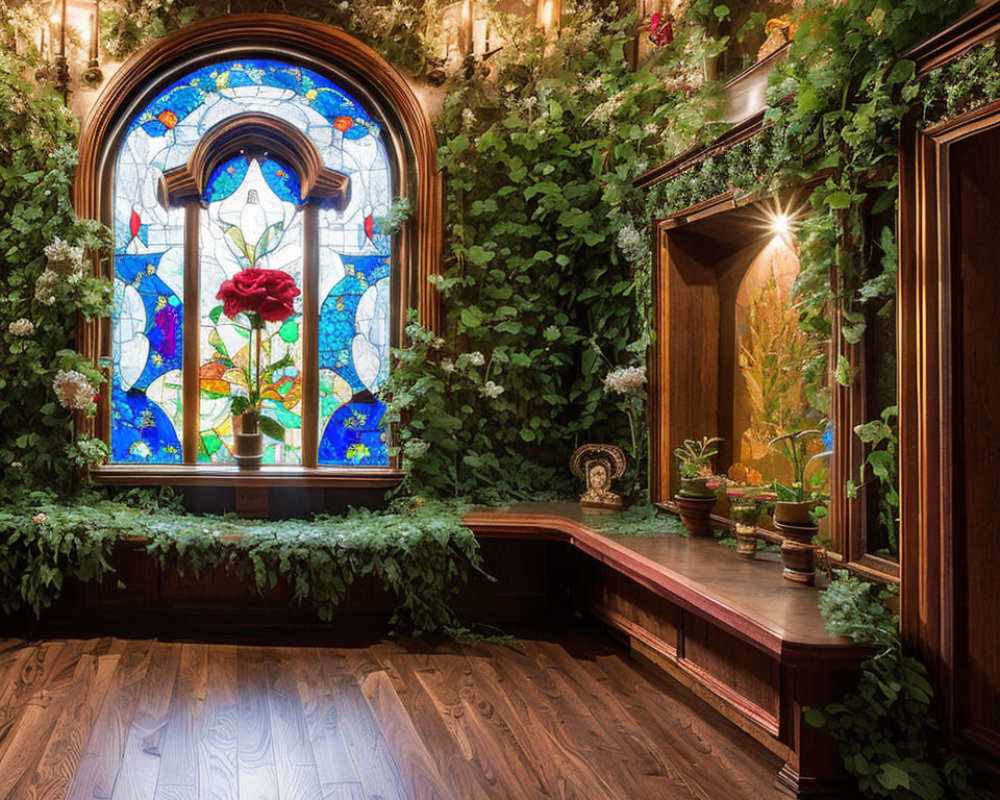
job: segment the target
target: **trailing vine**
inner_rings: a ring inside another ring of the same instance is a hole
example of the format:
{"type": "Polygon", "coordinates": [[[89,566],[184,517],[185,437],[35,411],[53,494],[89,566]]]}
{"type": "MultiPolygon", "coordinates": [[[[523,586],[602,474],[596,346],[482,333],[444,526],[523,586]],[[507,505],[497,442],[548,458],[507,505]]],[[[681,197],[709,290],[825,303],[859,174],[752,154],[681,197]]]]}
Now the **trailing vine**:
{"type": "Polygon", "coordinates": [[[138,491],[119,502],[93,494],[78,496],[70,506],[48,492],[31,492],[0,509],[0,595],[0,606],[7,613],[28,609],[37,615],[57,600],[67,580],[99,581],[112,572],[111,557],[115,544],[127,537],[145,537],[149,554],[181,573],[219,567],[244,574],[260,594],[284,581],[291,587],[295,601],[312,605],[321,620],[330,620],[351,585],[362,578],[373,577],[400,602],[389,622],[398,629],[418,634],[431,632],[460,633],[464,628],[449,603],[472,572],[484,572],[474,533],[460,524],[463,505],[437,503],[400,508],[388,513],[354,510],[342,517],[319,515],[313,521],[254,522],[227,516],[192,515],[138,491]]]}
{"type": "Polygon", "coordinates": [[[809,708],[804,716],[808,724],[826,729],[836,741],[845,766],[867,797],[886,797],[901,800],[961,800],[980,796],[969,787],[970,770],[965,762],[955,759],[943,760],[934,752],[930,706],[933,694],[924,665],[919,660],[905,653],[899,633],[899,618],[887,606],[897,594],[896,589],[880,588],[837,570],[836,578],[821,596],[821,610],[831,635],[849,637],[858,643],[872,645],[876,654],[862,664],[857,687],[839,702],[829,704],[823,709],[809,708]]]}

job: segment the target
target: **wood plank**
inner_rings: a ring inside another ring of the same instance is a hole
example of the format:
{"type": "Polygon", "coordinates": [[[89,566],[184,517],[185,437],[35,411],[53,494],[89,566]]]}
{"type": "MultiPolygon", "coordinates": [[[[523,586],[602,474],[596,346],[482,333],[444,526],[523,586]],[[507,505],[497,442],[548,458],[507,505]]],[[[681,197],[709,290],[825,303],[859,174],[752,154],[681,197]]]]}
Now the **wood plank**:
{"type": "Polygon", "coordinates": [[[121,654],[111,652],[106,656],[83,656],[68,695],[68,702],[58,720],[35,770],[25,776],[27,785],[19,788],[17,796],[33,800],[45,800],[49,798],[66,797],[83,756],[94,725],[120,665],[121,654]]]}
{"type": "Polygon", "coordinates": [[[64,641],[53,641],[26,648],[20,658],[9,667],[9,680],[0,691],[0,760],[13,737],[14,729],[20,720],[25,707],[35,694],[41,692],[48,680],[55,665],[59,663],[59,657],[66,646],[64,641]]]}
{"type": "Polygon", "coordinates": [[[409,796],[414,800],[449,800],[456,795],[439,773],[433,757],[429,752],[394,688],[390,679],[384,671],[370,673],[362,682],[361,689],[381,730],[398,766],[409,796]]]}
{"type": "Polygon", "coordinates": [[[277,775],[274,758],[267,692],[267,678],[262,648],[257,647],[239,647],[237,654],[238,685],[237,692],[238,750],[238,788],[240,800],[273,800],[278,797],[277,775]]]}
{"type": "Polygon", "coordinates": [[[198,718],[204,706],[207,689],[208,657],[209,646],[198,644],[183,644],[173,697],[168,713],[168,724],[163,732],[159,769],[154,800],[198,800],[198,718]]]}
{"type": "Polygon", "coordinates": [[[622,707],[641,727],[657,740],[669,744],[669,750],[675,757],[670,761],[683,780],[696,784],[707,775],[725,774],[729,776],[732,785],[727,789],[734,796],[780,797],[780,792],[772,788],[775,771],[780,765],[780,760],[719,716],[687,690],[673,682],[661,681],[616,654],[596,654],[592,659],[580,659],[581,667],[599,682],[607,685],[622,707]]]}
{"type": "MultiPolygon", "coordinates": [[[[74,641],[65,644],[56,654],[48,670],[42,662],[40,672],[31,677],[29,697],[23,706],[23,711],[8,730],[0,758],[0,797],[15,797],[13,793],[20,780],[35,767],[42,755],[47,742],[75,683],[90,665],[93,657],[80,658],[89,643],[74,641]]],[[[36,662],[29,661],[24,668],[30,671],[36,662]]],[[[26,678],[23,670],[19,680],[26,678]]]]}
{"type": "Polygon", "coordinates": [[[574,719],[572,713],[565,710],[557,689],[532,676],[525,657],[512,653],[512,657],[500,664],[494,656],[470,656],[478,682],[489,687],[505,704],[511,729],[524,751],[532,755],[537,768],[544,777],[548,791],[555,796],[572,796],[590,799],[621,797],[615,782],[605,774],[605,756],[596,751],[586,737],[591,736],[590,726],[574,719]]]}
{"type": "Polygon", "coordinates": [[[238,797],[237,760],[238,747],[237,666],[237,647],[232,645],[215,645],[210,648],[208,659],[207,686],[205,705],[198,719],[198,783],[200,800],[234,800],[238,797]]]}
{"type": "Polygon", "coordinates": [[[360,779],[344,740],[344,716],[336,698],[336,688],[328,683],[323,675],[318,653],[313,649],[301,653],[297,663],[298,668],[296,679],[310,741],[317,766],[323,798],[339,796],[348,797],[363,795],[360,779]]]}
{"type": "MultiPolygon", "coordinates": [[[[154,796],[160,768],[161,741],[169,722],[168,713],[175,688],[182,649],[181,645],[156,642],[152,647],[149,665],[127,734],[120,769],[113,787],[112,800],[147,800],[154,796]]],[[[88,797],[81,793],[80,798],[88,797]]]]}
{"type": "Polygon", "coordinates": [[[153,642],[146,640],[127,642],[107,693],[86,743],[84,751],[67,794],[68,800],[106,800],[111,797],[117,775],[120,770],[128,733],[143,683],[147,676],[153,652],[153,642]]]}
{"type": "Polygon", "coordinates": [[[352,657],[345,657],[341,651],[321,648],[317,650],[323,677],[334,692],[334,701],[340,713],[340,731],[356,773],[359,777],[365,797],[379,797],[388,800],[410,800],[398,767],[360,686],[363,677],[378,670],[378,661],[372,657],[355,660],[356,651],[351,651],[352,657]]]}
{"type": "Polygon", "coordinates": [[[273,733],[272,742],[277,775],[278,791],[280,798],[321,798],[320,780],[295,679],[302,657],[297,649],[291,648],[270,648],[266,654],[267,694],[270,720],[273,733]]]}
{"type": "Polygon", "coordinates": [[[389,655],[382,659],[398,693],[406,704],[416,727],[426,741],[436,742],[433,751],[439,770],[463,797],[507,798],[516,799],[544,794],[542,778],[511,733],[502,715],[497,713],[496,702],[474,682],[468,657],[459,653],[408,653],[389,655]]]}

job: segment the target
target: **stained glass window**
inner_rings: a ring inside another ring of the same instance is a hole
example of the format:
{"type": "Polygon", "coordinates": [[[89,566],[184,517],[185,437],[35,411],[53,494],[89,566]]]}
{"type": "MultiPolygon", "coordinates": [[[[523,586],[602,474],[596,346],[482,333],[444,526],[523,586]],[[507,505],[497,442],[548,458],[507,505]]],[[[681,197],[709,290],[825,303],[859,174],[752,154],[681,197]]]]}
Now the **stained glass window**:
{"type": "Polygon", "coordinates": [[[184,308],[186,220],[184,209],[161,206],[158,190],[164,172],[186,164],[199,141],[215,124],[244,113],[271,114],[303,131],[314,144],[326,168],[350,177],[350,199],[344,208],[323,207],[318,210],[318,293],[297,298],[295,316],[266,333],[264,346],[272,361],[288,355],[293,363],[273,376],[264,394],[263,415],[278,420],[286,432],[283,442],[266,438],[265,463],[302,463],[302,342],[313,336],[319,356],[318,452],[311,456],[321,465],[388,465],[380,388],[388,372],[392,241],[377,231],[374,219],[388,212],[392,194],[390,160],[381,128],[350,94],[312,70],[272,60],[254,59],[219,63],[190,73],[161,92],[130,121],[116,159],[113,204],[115,239],[111,435],[112,461],[119,463],[231,463],[232,427],[227,398],[245,391],[238,367],[248,356],[246,319],[226,319],[215,296],[222,281],[248,266],[283,269],[303,287],[304,228],[301,177],[286,162],[265,152],[234,154],[215,167],[205,183],[199,228],[198,308],[184,308]],[[183,407],[183,349],[198,349],[198,408],[183,407]],[[201,323],[198,341],[183,341],[184,314],[195,314],[201,323]],[[184,425],[197,425],[198,453],[183,453],[184,425]],[[318,330],[302,331],[302,311],[307,303],[318,310],[318,330]]]}

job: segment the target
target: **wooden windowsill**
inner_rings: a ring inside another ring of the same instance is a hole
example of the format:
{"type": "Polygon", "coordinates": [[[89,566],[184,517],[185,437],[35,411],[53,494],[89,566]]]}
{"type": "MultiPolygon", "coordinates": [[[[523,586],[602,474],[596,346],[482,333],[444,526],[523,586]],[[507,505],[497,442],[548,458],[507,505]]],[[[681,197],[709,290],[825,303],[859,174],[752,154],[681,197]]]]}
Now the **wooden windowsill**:
{"type": "Polygon", "coordinates": [[[90,475],[99,484],[117,486],[147,486],[154,485],[259,488],[276,487],[351,488],[386,489],[396,487],[405,475],[401,469],[393,468],[306,467],[278,465],[264,465],[254,471],[226,465],[161,465],[157,466],[113,465],[91,470],[90,475]]]}

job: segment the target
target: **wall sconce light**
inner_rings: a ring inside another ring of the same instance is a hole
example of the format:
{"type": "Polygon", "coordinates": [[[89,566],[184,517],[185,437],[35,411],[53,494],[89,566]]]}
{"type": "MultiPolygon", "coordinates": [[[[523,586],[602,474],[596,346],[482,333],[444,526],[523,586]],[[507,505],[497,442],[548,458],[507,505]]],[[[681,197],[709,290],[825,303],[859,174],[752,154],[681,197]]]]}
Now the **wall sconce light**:
{"type": "Polygon", "coordinates": [[[90,31],[88,66],[81,76],[82,81],[91,89],[97,88],[103,81],[103,73],[100,67],[99,55],[100,51],[100,0],[95,0],[94,10],[90,20],[91,24],[90,31]]]}

